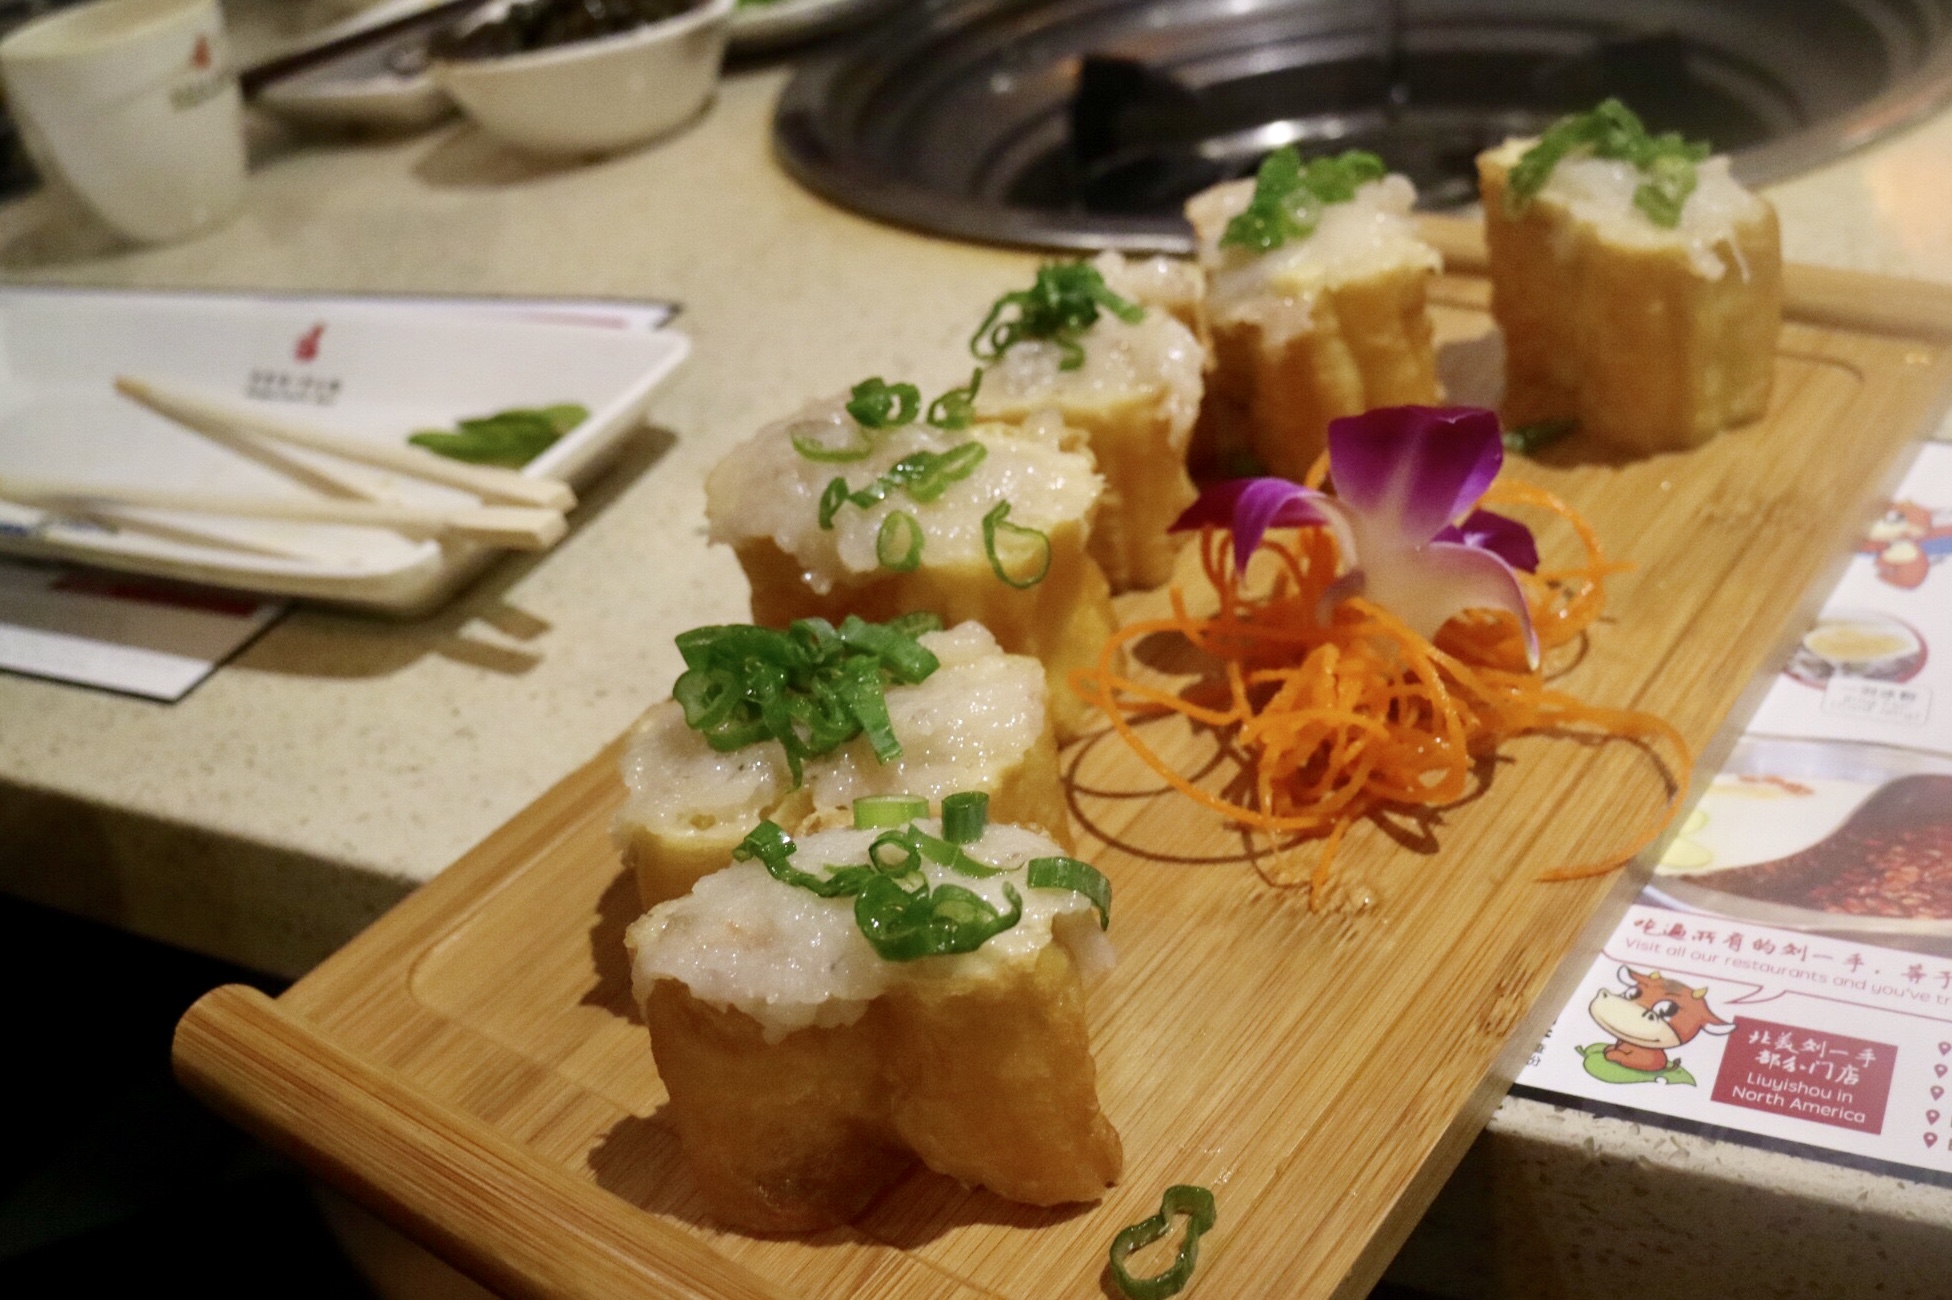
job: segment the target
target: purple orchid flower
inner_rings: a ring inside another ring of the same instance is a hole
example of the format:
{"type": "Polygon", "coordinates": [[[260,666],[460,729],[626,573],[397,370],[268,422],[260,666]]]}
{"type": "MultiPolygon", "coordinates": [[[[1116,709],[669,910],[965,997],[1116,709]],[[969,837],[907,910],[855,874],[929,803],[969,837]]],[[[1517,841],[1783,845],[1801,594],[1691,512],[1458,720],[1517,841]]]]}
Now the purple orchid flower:
{"type": "Polygon", "coordinates": [[[1503,444],[1497,415],[1478,408],[1393,407],[1333,421],[1328,428],[1330,467],[1338,495],[1330,496],[1279,478],[1232,480],[1210,487],[1172,526],[1176,531],[1214,524],[1232,531],[1237,569],[1243,569],[1269,528],[1314,525],[1332,528],[1349,568],[1325,593],[1324,606],[1358,594],[1395,613],[1419,634],[1430,638],[1454,615],[1470,608],[1505,610],[1519,619],[1530,666],[1539,662],[1537,637],[1515,570],[1535,571],[1539,562],[1535,541],[1524,524],[1476,506],[1502,467],[1503,444]]]}

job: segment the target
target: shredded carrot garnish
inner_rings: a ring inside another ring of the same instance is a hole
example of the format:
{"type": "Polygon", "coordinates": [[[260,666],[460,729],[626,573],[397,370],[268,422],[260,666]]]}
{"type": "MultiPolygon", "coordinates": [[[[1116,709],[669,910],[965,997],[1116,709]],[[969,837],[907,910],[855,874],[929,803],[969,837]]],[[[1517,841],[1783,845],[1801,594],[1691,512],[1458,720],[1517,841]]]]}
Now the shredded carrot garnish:
{"type": "MultiPolygon", "coordinates": [[[[1547,672],[1528,667],[1520,627],[1508,614],[1475,611],[1454,619],[1430,642],[1366,599],[1343,599],[1324,621],[1318,614],[1323,593],[1337,575],[1338,552],[1330,530],[1315,528],[1265,537],[1251,579],[1235,570],[1231,538],[1211,527],[1199,537],[1199,555],[1216,610],[1194,615],[1184,590],[1171,590],[1172,616],[1127,624],[1104,646],[1096,667],[1072,674],[1073,688],[1102,708],[1116,733],[1169,785],[1234,823],[1292,839],[1321,839],[1321,853],[1308,879],[1311,907],[1323,907],[1332,863],[1349,827],[1374,813],[1449,805],[1469,794],[1473,770],[1510,738],[1539,733],[1598,735],[1665,749],[1671,761],[1667,804],[1654,823],[1618,854],[1542,874],[1545,880],[1577,879],[1617,870],[1665,832],[1689,784],[1692,759],[1686,740],[1669,722],[1646,712],[1591,706],[1550,685],[1547,672]],[[1243,757],[1243,769],[1224,795],[1202,788],[1158,755],[1134,722],[1172,713],[1219,733],[1243,757]],[[1126,644],[1161,633],[1177,633],[1216,662],[1215,676],[1199,687],[1177,692],[1114,671],[1126,644]]],[[[1546,510],[1569,522],[1584,551],[1583,563],[1520,576],[1543,652],[1575,642],[1604,612],[1606,577],[1629,567],[1608,561],[1591,526],[1555,496],[1528,484],[1501,482],[1485,500],[1546,510]]],[[[1301,879],[1262,871],[1271,884],[1299,884],[1301,879]]]]}

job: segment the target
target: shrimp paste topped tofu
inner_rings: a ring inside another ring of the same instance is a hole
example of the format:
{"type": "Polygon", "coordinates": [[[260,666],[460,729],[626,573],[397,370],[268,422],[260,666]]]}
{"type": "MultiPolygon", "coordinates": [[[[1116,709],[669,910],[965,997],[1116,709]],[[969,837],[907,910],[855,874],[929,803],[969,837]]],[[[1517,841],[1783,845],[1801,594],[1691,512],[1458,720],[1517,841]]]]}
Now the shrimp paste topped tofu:
{"type": "Polygon", "coordinates": [[[836,398],[765,428],[722,460],[707,477],[707,512],[712,540],[732,546],[750,582],[754,622],[777,627],[808,616],[839,622],[847,613],[880,622],[908,612],[932,611],[948,623],[980,621],[1008,653],[1030,655],[1043,663],[1050,686],[1047,703],[1060,742],[1082,732],[1087,708],[1066,682],[1071,669],[1093,665],[1116,625],[1107,578],[1087,549],[1104,484],[1081,434],[1047,411],[1015,424],[984,421],[954,432],[923,423],[864,431],[836,398]],[[896,484],[865,504],[831,497],[836,478],[849,493],[874,493],[926,457],[956,456],[959,474],[918,496],[896,484]],[[803,445],[868,447],[860,458],[841,462],[810,459],[795,448],[796,437],[803,445]]]}
{"type": "MultiPolygon", "coordinates": [[[[863,934],[850,897],[826,898],[776,878],[758,861],[740,863],[702,878],[689,895],[656,907],[627,931],[634,981],[688,1165],[715,1218],[730,1226],[765,1232],[811,1231],[847,1222],[918,1160],[938,1172],[1020,1202],[1043,1205],[1097,1200],[1123,1169],[1119,1137],[1100,1109],[1086,1029],[1083,977],[1111,964],[1097,911],[1081,892],[1028,886],[1025,864],[1061,852],[1052,840],[1026,829],[991,823],[964,851],[1004,874],[976,878],[930,862],[921,867],[930,888],[966,888],[1004,915],[1012,906],[1005,886],[1021,900],[1021,918],[971,951],[897,961],[885,960],[863,934]]],[[[790,864],[823,880],[838,866],[865,864],[878,831],[829,830],[800,839],[790,864]]],[[[940,822],[920,821],[915,827],[939,836],[940,822]]]]}
{"type": "Polygon", "coordinates": [[[1169,580],[1182,538],[1166,531],[1197,495],[1185,463],[1201,402],[1206,350],[1184,319],[1197,319],[1200,288],[1196,268],[1162,258],[1130,263],[1116,253],[1106,253],[1092,263],[1112,292],[1143,309],[1143,317],[1130,322],[1107,310],[1067,348],[1054,341],[1030,338],[1013,343],[985,370],[975,406],[983,418],[1019,423],[1038,412],[1055,411],[1068,426],[1084,431],[1106,485],[1090,538],[1090,553],[1104,569],[1114,591],[1156,587],[1169,580]]]}
{"type": "Polygon", "coordinates": [[[1508,194],[1512,170],[1537,141],[1516,139],[1478,158],[1493,290],[1492,311],[1505,338],[1507,377],[1503,416],[1512,427],[1550,420],[1574,420],[1582,432],[1637,454],[1693,447],[1723,429],[1761,416],[1769,403],[1782,313],[1781,244],[1774,208],[1732,180],[1725,156],[1697,163],[1696,182],[1672,228],[1655,223],[1634,201],[1643,176],[1632,161],[1581,155],[1560,160],[1536,195],[1520,205],[1508,194]]]}
{"type": "Polygon", "coordinates": [[[1418,237],[1411,213],[1416,191],[1407,177],[1391,174],[1357,186],[1351,199],[1323,205],[1313,232],[1264,251],[1223,242],[1230,223],[1250,207],[1258,181],[1249,179],[1221,184],[1194,196],[1185,207],[1207,275],[1206,311],[1214,361],[1199,433],[1201,458],[1219,458],[1223,472],[1230,457],[1247,450],[1271,473],[1300,480],[1324,448],[1329,421],[1380,407],[1435,403],[1439,395],[1426,286],[1442,265],[1439,253],[1418,237]]]}
{"type": "Polygon", "coordinates": [[[967,623],[918,638],[940,665],[919,683],[890,685],[884,694],[888,715],[902,754],[883,764],[866,736],[861,734],[832,753],[804,759],[804,780],[795,787],[783,746],[768,738],[731,752],[717,752],[687,722],[675,699],[655,705],[634,727],[622,759],[622,774],[630,793],[614,824],[614,839],[634,873],[645,908],[685,894],[700,877],[723,866],[750,827],[767,818],[792,833],[840,820],[857,797],[900,793],[922,796],[934,804],[957,790],[988,792],[991,812],[1000,821],[1036,826],[1063,845],[1072,842],[1041,667],[1033,658],[1005,654],[981,624],[967,623]]]}

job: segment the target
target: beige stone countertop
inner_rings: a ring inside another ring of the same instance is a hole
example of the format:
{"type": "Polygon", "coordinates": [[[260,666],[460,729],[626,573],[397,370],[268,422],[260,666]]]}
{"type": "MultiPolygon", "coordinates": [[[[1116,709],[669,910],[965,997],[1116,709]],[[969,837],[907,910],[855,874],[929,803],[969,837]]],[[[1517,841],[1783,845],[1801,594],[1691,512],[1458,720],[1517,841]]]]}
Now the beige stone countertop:
{"type": "MultiPolygon", "coordinates": [[[[179,704],[166,706],[17,677],[0,677],[0,888],[275,972],[302,972],[605,745],[669,687],[679,665],[671,637],[690,625],[745,617],[745,584],[731,555],[704,542],[702,472],[762,421],[875,372],[941,386],[966,374],[965,333],[975,312],[1026,276],[1035,256],[937,240],[843,213],[796,186],[769,157],[768,116],[786,73],[764,68],[731,74],[704,120],[650,149],[608,161],[562,167],[519,158],[458,121],[408,139],[278,141],[259,152],[241,217],[186,245],[138,251],[108,247],[36,195],[0,208],[0,280],[106,286],[663,297],[681,301],[693,357],[653,398],[649,429],[576,511],[572,536],[545,557],[504,560],[439,615],[409,624],[301,607],[179,704]]],[[[1496,1217],[1501,1267],[1529,1293],[1601,1294],[1603,1271],[1665,1232],[1659,1288],[1707,1277],[1681,1262],[1700,1250],[1723,1249],[1715,1276],[1754,1280],[1771,1260],[1797,1260],[1784,1286],[1728,1294],[1863,1294],[1819,1258],[1826,1249],[1892,1295],[1952,1292],[1952,1192],[1534,1103],[1508,1100],[1446,1199],[1469,1225],[1496,1217]],[[1799,1215],[1803,1247],[1762,1226],[1770,1212],[1799,1215]],[[1622,1219],[1620,1195],[1648,1219],[1622,1219]]],[[[1792,259],[1952,281],[1952,112],[1852,157],[1772,189],[1792,259]]],[[[1417,1240],[1455,1261],[1442,1236],[1460,1216],[1440,1210],[1417,1240]]],[[[1432,1257],[1413,1244],[1403,1268],[1432,1257]]]]}

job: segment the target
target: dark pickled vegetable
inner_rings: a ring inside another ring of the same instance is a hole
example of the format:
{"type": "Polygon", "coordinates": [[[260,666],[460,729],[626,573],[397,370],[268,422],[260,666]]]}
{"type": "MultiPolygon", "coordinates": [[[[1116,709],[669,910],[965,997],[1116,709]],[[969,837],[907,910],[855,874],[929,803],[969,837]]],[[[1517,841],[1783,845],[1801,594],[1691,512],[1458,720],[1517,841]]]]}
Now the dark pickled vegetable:
{"type": "Polygon", "coordinates": [[[502,17],[490,22],[452,27],[438,34],[430,44],[430,54],[436,59],[458,61],[499,58],[619,34],[681,15],[698,7],[705,0],[526,0],[511,7],[502,17]]]}

